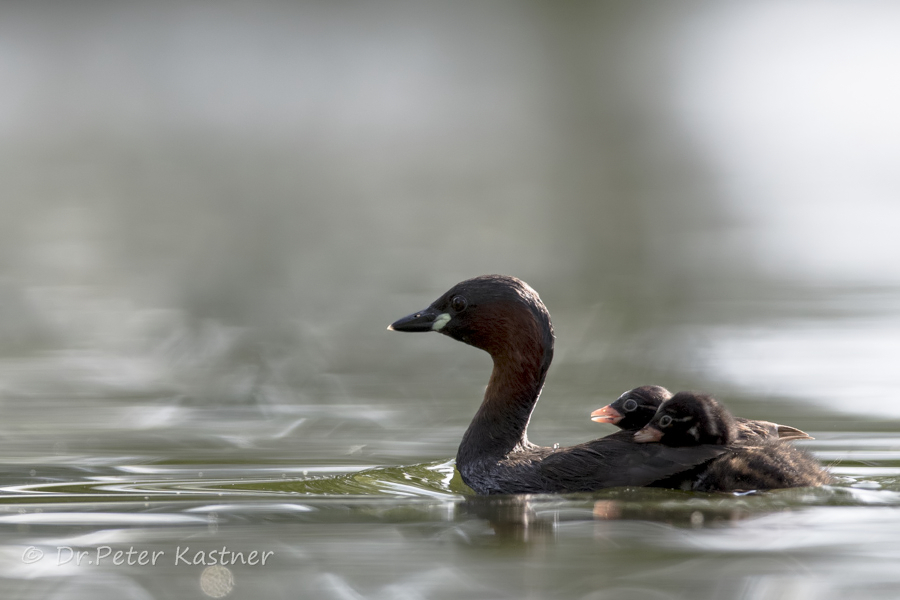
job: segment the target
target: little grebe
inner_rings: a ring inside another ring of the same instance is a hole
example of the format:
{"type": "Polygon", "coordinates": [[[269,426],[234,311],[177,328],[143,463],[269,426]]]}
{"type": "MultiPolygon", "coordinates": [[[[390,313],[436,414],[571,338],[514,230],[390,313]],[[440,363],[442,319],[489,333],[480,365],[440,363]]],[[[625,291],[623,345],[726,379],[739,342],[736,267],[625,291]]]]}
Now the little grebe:
{"type": "Polygon", "coordinates": [[[727,452],[714,459],[693,477],[689,488],[698,491],[721,491],[762,490],[795,487],[817,486],[832,483],[833,479],[811,455],[777,438],[771,438],[754,445],[740,445],[738,438],[738,426],[735,419],[725,407],[709,396],[687,392],[680,392],[662,404],[649,424],[634,434],[634,439],[640,443],[655,442],[674,447],[685,447],[713,444],[728,448],[727,452]]]}
{"type": "Polygon", "coordinates": [[[624,393],[614,402],[592,412],[591,417],[592,421],[612,424],[624,430],[635,431],[645,426],[652,419],[660,405],[672,396],[670,391],[660,386],[649,385],[635,388],[624,393]]]}
{"type": "MultiPolygon", "coordinates": [[[[614,402],[591,413],[592,421],[613,424],[621,429],[633,431],[638,430],[650,422],[660,405],[673,396],[666,388],[650,385],[635,388],[624,393],[614,402]]],[[[735,417],[737,432],[737,441],[741,443],[759,442],[768,439],[778,439],[789,440],[813,438],[799,429],[766,421],[745,419],[740,417],[735,417]]]]}
{"type": "Polygon", "coordinates": [[[528,441],[526,429],[541,390],[553,356],[554,336],[548,312],[535,290],[517,278],[498,275],[487,275],[460,282],[423,310],[396,321],[388,329],[406,332],[435,331],[488,352],[493,360],[493,369],[482,403],[461,441],[456,464],[464,482],[479,494],[589,491],[616,486],[646,486],[692,469],[727,451],[720,445],[704,445],[676,448],[662,444],[642,444],[635,441],[631,432],[621,431],[600,439],[566,448],[540,447],[528,441]]]}

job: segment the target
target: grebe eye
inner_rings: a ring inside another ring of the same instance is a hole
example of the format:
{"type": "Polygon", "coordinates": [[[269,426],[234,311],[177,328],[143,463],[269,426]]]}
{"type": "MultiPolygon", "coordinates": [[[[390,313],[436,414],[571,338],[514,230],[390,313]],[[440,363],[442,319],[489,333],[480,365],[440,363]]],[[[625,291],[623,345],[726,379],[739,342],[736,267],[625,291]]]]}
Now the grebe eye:
{"type": "Polygon", "coordinates": [[[623,408],[626,412],[630,412],[635,410],[638,406],[638,404],[635,400],[631,399],[629,399],[623,404],[623,408]]]}
{"type": "Polygon", "coordinates": [[[660,419],[658,424],[660,425],[658,426],[665,428],[670,426],[672,422],[672,418],[668,415],[663,415],[660,419]]]}
{"type": "Polygon", "coordinates": [[[450,307],[456,312],[462,312],[467,306],[467,300],[462,296],[458,295],[453,297],[450,301],[450,307]]]}

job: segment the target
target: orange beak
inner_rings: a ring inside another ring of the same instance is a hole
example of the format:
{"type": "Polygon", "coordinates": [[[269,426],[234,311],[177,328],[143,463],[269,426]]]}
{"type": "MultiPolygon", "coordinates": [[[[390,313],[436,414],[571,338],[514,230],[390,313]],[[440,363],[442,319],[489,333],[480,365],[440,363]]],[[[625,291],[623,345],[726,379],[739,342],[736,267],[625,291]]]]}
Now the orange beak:
{"type": "Polygon", "coordinates": [[[617,424],[624,416],[609,405],[606,406],[596,410],[591,413],[591,419],[595,422],[617,424]]]}
{"type": "Polygon", "coordinates": [[[640,443],[657,442],[662,438],[663,432],[656,428],[648,425],[634,433],[634,440],[640,443]]]}

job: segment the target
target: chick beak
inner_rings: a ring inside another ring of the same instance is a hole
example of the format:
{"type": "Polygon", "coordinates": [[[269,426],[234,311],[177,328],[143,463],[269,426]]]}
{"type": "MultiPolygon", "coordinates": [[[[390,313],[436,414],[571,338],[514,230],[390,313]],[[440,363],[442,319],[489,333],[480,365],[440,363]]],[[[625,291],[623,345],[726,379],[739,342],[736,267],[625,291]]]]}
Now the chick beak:
{"type": "Polygon", "coordinates": [[[634,433],[634,440],[640,443],[657,442],[663,437],[663,432],[656,428],[648,425],[634,433]]]}
{"type": "Polygon", "coordinates": [[[608,405],[592,412],[590,416],[592,421],[600,423],[606,423],[615,424],[622,420],[623,415],[609,405],[608,405]]]}

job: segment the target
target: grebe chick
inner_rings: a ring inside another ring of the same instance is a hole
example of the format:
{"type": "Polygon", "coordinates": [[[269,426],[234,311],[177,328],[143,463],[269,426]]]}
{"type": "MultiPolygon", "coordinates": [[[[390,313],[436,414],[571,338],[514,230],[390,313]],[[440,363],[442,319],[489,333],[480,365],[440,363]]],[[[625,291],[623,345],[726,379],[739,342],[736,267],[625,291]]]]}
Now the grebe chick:
{"type": "Polygon", "coordinates": [[[728,410],[710,396],[688,392],[681,392],[662,404],[649,424],[634,434],[634,439],[640,443],[654,442],[673,447],[687,447],[712,444],[727,448],[728,452],[714,459],[693,478],[690,488],[697,491],[724,491],[759,490],[826,485],[834,480],[813,456],[779,439],[767,439],[756,445],[738,445],[738,425],[728,410]]]}
{"type": "Polygon", "coordinates": [[[612,424],[623,430],[635,431],[645,426],[653,417],[662,403],[673,396],[670,391],[660,386],[649,385],[635,388],[624,393],[614,402],[592,412],[591,417],[592,421],[612,424]]]}
{"type": "MultiPolygon", "coordinates": [[[[614,402],[591,413],[592,421],[613,424],[621,429],[633,431],[638,430],[650,422],[660,405],[672,397],[671,392],[662,386],[649,385],[635,388],[624,393],[614,402]]],[[[734,417],[737,430],[737,441],[744,444],[761,442],[767,439],[782,439],[786,440],[803,439],[813,439],[808,434],[796,428],[765,421],[734,417]]]]}

